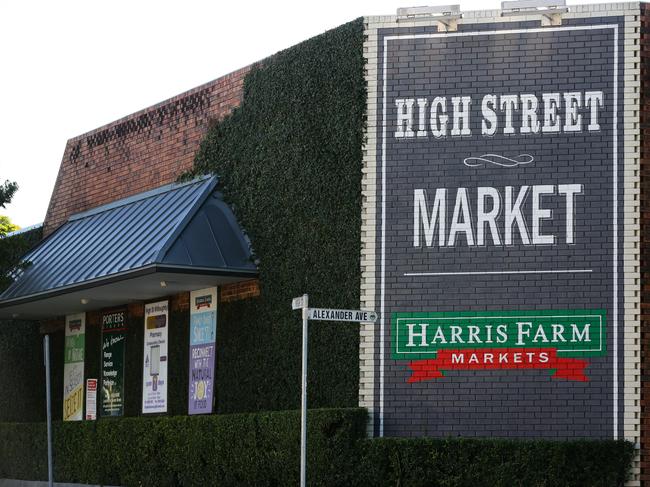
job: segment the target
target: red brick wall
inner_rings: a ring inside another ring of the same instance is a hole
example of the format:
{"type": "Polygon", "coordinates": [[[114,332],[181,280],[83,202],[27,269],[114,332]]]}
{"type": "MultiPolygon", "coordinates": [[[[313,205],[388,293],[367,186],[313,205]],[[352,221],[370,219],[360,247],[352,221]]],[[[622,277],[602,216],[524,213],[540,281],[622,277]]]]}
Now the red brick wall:
{"type": "Polygon", "coordinates": [[[642,485],[650,485],[650,15],[645,4],[641,2],[641,51],[641,69],[640,112],[641,134],[640,208],[641,214],[641,451],[640,464],[642,485]]]}
{"type": "Polygon", "coordinates": [[[136,113],[68,141],[48,209],[44,224],[45,236],[50,233],[67,220],[70,215],[175,181],[180,174],[191,167],[200,142],[206,132],[211,120],[220,119],[231,112],[241,101],[244,76],[251,70],[249,66],[136,113]]]}
{"type": "Polygon", "coordinates": [[[220,286],[220,302],[228,302],[260,296],[260,287],[259,280],[255,279],[220,286]]]}

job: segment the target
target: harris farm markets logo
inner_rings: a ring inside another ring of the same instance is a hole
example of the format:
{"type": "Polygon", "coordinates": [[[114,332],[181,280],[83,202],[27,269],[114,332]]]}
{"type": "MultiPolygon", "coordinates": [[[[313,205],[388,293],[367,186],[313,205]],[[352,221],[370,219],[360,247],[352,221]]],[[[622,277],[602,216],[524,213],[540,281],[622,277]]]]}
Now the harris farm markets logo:
{"type": "Polygon", "coordinates": [[[408,366],[411,370],[410,383],[443,378],[445,371],[462,370],[497,370],[540,369],[549,370],[552,378],[586,382],[588,378],[585,371],[589,364],[588,358],[606,355],[606,311],[597,310],[466,312],[408,313],[392,313],[392,358],[396,360],[410,360],[408,366]]]}

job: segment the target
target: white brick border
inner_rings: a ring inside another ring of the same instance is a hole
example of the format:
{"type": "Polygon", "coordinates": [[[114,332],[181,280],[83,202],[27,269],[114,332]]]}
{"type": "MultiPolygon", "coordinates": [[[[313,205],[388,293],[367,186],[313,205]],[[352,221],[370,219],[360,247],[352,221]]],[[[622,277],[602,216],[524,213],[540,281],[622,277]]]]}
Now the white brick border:
{"type": "MultiPolygon", "coordinates": [[[[362,171],[362,212],[361,235],[361,281],[360,304],[362,309],[375,309],[376,305],[375,297],[376,277],[375,261],[376,257],[376,207],[377,203],[376,186],[377,153],[376,148],[377,106],[377,27],[373,28],[364,20],[365,39],[363,49],[366,62],[367,102],[367,124],[362,171]]],[[[368,427],[368,436],[374,436],[373,428],[375,417],[374,393],[375,387],[375,324],[362,323],[360,327],[360,345],[359,406],[367,408],[369,414],[368,427]]]]}

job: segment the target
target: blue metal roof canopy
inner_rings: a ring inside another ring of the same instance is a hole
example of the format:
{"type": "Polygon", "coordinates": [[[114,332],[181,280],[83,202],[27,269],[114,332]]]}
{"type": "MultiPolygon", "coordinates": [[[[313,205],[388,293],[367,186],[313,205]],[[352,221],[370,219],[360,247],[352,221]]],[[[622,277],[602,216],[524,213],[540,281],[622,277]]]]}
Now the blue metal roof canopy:
{"type": "Polygon", "coordinates": [[[252,261],[250,246],[230,209],[215,191],[216,177],[206,177],[186,183],[169,185],[72,216],[67,222],[23,258],[31,264],[0,297],[0,317],[44,318],[69,313],[112,306],[255,277],[258,271],[252,261]]]}

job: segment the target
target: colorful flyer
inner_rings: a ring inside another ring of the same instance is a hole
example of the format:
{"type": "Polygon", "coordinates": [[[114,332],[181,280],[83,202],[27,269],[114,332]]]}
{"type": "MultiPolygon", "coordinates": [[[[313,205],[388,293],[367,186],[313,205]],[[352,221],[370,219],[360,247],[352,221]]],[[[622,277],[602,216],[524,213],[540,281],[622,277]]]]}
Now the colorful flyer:
{"type": "Polygon", "coordinates": [[[145,305],[144,330],[143,392],[142,401],[142,413],[162,413],[167,411],[167,369],[168,359],[167,355],[168,347],[168,300],[145,305]]]}
{"type": "Polygon", "coordinates": [[[188,400],[188,414],[210,414],[213,410],[215,359],[216,326],[217,314],[217,289],[214,287],[191,292],[190,297],[191,302],[190,321],[190,344],[188,400]]]}
{"type": "Polygon", "coordinates": [[[97,387],[98,379],[86,379],[86,411],[85,420],[97,420],[97,387]]]}
{"type": "Polygon", "coordinates": [[[64,371],[63,397],[64,401],[63,406],[63,421],[79,421],[83,420],[84,368],[85,342],[85,313],[66,315],[65,326],[64,371]]]}
{"type": "Polygon", "coordinates": [[[100,407],[101,417],[112,416],[122,416],[124,409],[124,363],[127,325],[125,309],[102,314],[102,377],[100,407]]]}

